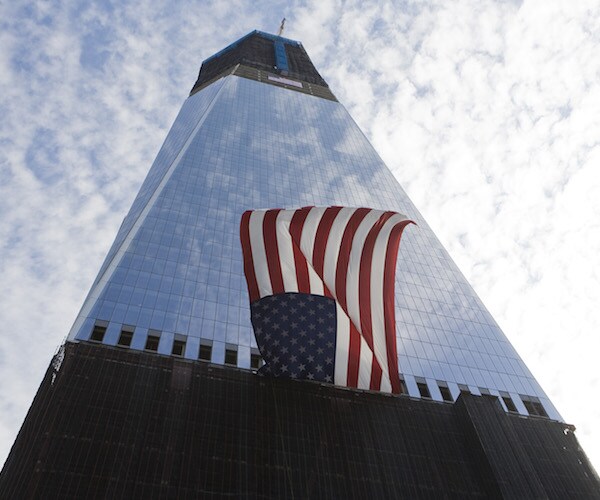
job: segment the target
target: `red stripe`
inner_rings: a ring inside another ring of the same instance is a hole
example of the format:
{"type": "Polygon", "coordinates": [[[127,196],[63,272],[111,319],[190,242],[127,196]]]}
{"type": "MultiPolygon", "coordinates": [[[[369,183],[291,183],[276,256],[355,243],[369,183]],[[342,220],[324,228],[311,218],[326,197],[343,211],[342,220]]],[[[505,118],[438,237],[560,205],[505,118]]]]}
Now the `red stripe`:
{"type": "Polygon", "coordinates": [[[372,329],[371,318],[371,277],[373,253],[377,238],[387,220],[396,213],[391,212],[384,212],[371,228],[365,240],[361,255],[359,273],[359,284],[358,288],[360,309],[360,316],[361,332],[369,347],[373,349],[372,329]]]}
{"type": "Polygon", "coordinates": [[[347,276],[349,260],[352,247],[353,239],[360,224],[371,210],[367,208],[358,208],[352,215],[349,220],[344,231],[340,245],[336,271],[336,294],[337,300],[341,307],[348,316],[350,323],[350,339],[349,343],[347,379],[349,387],[357,387],[358,383],[358,373],[360,361],[360,334],[349,315],[347,308],[347,276]]]}
{"type": "Polygon", "coordinates": [[[361,345],[360,334],[351,320],[350,321],[350,330],[349,334],[350,338],[349,343],[348,372],[347,370],[347,386],[357,388],[358,386],[358,378],[360,359],[360,353],[361,345]]]}
{"type": "Polygon", "coordinates": [[[392,393],[401,394],[401,388],[399,376],[397,354],[397,348],[395,326],[395,312],[394,295],[396,264],[400,241],[402,233],[405,227],[410,224],[414,224],[414,221],[406,220],[395,225],[391,232],[387,248],[384,272],[383,295],[387,359],[392,393]]]}
{"type": "Polygon", "coordinates": [[[298,288],[298,293],[310,293],[310,283],[307,260],[300,248],[302,231],[306,219],[312,207],[305,207],[298,210],[296,210],[290,222],[290,231],[292,242],[298,288]]]}
{"type": "Polygon", "coordinates": [[[316,232],[312,259],[313,267],[323,282],[325,291],[325,296],[332,297],[331,293],[325,284],[324,275],[324,260],[329,236],[335,220],[342,207],[328,207],[323,213],[316,232]]]}
{"type": "MultiPolygon", "coordinates": [[[[373,253],[377,239],[384,225],[396,213],[392,212],[384,212],[371,228],[366,238],[361,255],[359,274],[359,292],[360,315],[361,331],[362,335],[370,349],[374,353],[373,335],[372,328],[371,293],[371,280],[373,253]]],[[[374,354],[371,372],[370,388],[377,391],[380,387],[382,370],[380,365],[374,354]]]]}
{"type": "Polygon", "coordinates": [[[249,224],[251,211],[245,211],[242,216],[240,226],[240,237],[242,249],[244,266],[244,273],[246,278],[250,301],[252,303],[260,298],[258,286],[254,268],[254,265],[250,240],[249,224]]]}
{"type": "Polygon", "coordinates": [[[285,292],[279,253],[276,234],[276,220],[281,209],[272,209],[266,211],[263,222],[263,235],[267,262],[273,295],[285,292]]]}
{"type": "Polygon", "coordinates": [[[359,226],[362,221],[371,210],[367,208],[358,208],[352,215],[349,220],[344,231],[340,245],[336,271],[336,284],[335,286],[337,301],[347,314],[347,304],[346,289],[348,265],[354,237],[359,226]]]}

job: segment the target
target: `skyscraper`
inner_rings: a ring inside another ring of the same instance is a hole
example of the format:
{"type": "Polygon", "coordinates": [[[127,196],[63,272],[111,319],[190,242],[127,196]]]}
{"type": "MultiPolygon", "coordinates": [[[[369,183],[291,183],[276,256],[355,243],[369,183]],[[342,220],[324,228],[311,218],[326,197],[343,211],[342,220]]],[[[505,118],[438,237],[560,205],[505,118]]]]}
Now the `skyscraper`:
{"type": "MultiPolygon", "coordinates": [[[[170,495],[235,494],[239,496],[330,495],[352,478],[355,465],[364,472],[348,492],[388,497],[402,474],[436,476],[431,492],[447,491],[467,497],[528,491],[532,496],[562,492],[588,493],[598,480],[559,414],[417,210],[311,62],[300,42],[254,31],[204,61],[198,77],[124,221],[73,326],[64,349],[54,359],[3,472],[0,491],[38,496],[43,485],[60,496],[170,495]],[[252,332],[239,240],[239,218],[246,209],[313,206],[362,206],[404,213],[418,224],[404,235],[396,272],[396,325],[399,369],[404,395],[391,398],[364,392],[349,392],[308,383],[265,381],[250,373],[262,363],[252,332]],[[361,443],[345,443],[354,425],[361,433],[377,419],[384,414],[389,431],[414,444],[383,449],[385,439],[368,439],[373,449],[360,456],[361,443]],[[323,417],[332,405],[341,428],[338,441],[324,441],[322,428],[335,425],[323,417]],[[343,461],[319,475],[311,462],[329,454],[343,461]],[[378,456],[379,471],[366,469],[371,453],[378,456]],[[528,435],[536,437],[522,450],[513,447],[528,435]],[[561,478],[548,488],[547,481],[557,469],[561,478]],[[349,416],[341,408],[357,399],[349,416]],[[193,460],[198,460],[197,478],[191,477],[193,460]],[[285,430],[286,422],[307,429],[285,430]],[[391,418],[406,410],[409,420],[391,418]],[[190,451],[186,440],[203,444],[190,451]],[[395,466],[400,452],[408,463],[395,466]],[[510,443],[511,453],[503,449],[502,442],[510,443]],[[270,435],[268,422],[278,426],[270,435]],[[276,412],[262,415],[262,407],[276,412]]],[[[423,494],[431,478],[404,479],[408,496],[423,494]]]]}

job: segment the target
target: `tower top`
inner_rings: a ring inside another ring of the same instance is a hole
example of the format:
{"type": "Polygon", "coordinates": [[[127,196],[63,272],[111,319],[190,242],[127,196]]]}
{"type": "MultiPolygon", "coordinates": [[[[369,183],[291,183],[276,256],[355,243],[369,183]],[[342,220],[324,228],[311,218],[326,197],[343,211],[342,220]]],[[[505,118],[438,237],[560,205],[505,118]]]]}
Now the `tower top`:
{"type": "Polygon", "coordinates": [[[302,82],[323,87],[328,90],[328,85],[317,71],[301,43],[284,37],[254,30],[203,61],[198,78],[191,92],[191,94],[220,77],[236,65],[273,74],[280,75],[302,82]]]}

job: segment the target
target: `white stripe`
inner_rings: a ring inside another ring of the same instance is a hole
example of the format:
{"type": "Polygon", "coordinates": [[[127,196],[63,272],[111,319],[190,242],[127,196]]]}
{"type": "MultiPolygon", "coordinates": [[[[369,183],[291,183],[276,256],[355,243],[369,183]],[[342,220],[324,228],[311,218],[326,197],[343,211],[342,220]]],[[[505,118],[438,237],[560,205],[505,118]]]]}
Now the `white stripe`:
{"type": "Polygon", "coordinates": [[[390,393],[392,392],[391,382],[390,378],[385,376],[385,372],[382,376],[380,387],[378,390],[381,392],[390,393]]]}
{"type": "Polygon", "coordinates": [[[350,322],[346,314],[338,303],[336,301],[336,317],[337,323],[336,346],[335,361],[334,384],[341,386],[348,386],[347,374],[350,339],[350,322]]]}
{"type": "Polygon", "coordinates": [[[324,259],[324,266],[323,271],[325,283],[337,301],[337,295],[335,289],[337,264],[340,250],[340,246],[344,232],[351,217],[356,212],[356,208],[343,208],[337,215],[333,223],[326,245],[326,249],[324,259]]]}
{"type": "Polygon", "coordinates": [[[386,222],[379,233],[375,242],[371,265],[370,295],[371,309],[371,317],[373,341],[373,352],[382,369],[382,386],[385,382],[391,391],[389,369],[387,355],[383,294],[384,274],[386,256],[391,230],[399,223],[406,219],[403,215],[398,214],[391,217],[386,222]]]}
{"type": "Polygon", "coordinates": [[[361,335],[361,347],[359,363],[358,384],[357,384],[359,389],[370,389],[371,374],[372,368],[373,354],[365,339],[361,335]]]}
{"type": "Polygon", "coordinates": [[[254,267],[258,288],[260,298],[267,296],[272,295],[272,289],[270,277],[268,269],[263,232],[263,223],[265,214],[265,210],[256,210],[251,212],[249,220],[249,227],[250,243],[252,254],[254,267]]]}
{"type": "Polygon", "coordinates": [[[295,212],[294,210],[283,210],[278,213],[276,224],[276,233],[279,257],[285,292],[298,292],[298,286],[291,234],[290,233],[290,225],[291,219],[295,212]]]}
{"type": "Polygon", "coordinates": [[[310,286],[310,293],[318,295],[324,295],[324,289],[323,282],[314,269],[313,264],[313,253],[316,234],[319,223],[326,209],[327,208],[311,208],[305,220],[301,236],[300,248],[307,260],[310,286]]]}
{"type": "Polygon", "coordinates": [[[382,213],[381,211],[371,210],[361,222],[355,234],[352,245],[349,261],[346,287],[347,307],[347,312],[349,317],[356,327],[362,337],[362,332],[360,318],[359,289],[359,280],[360,262],[362,253],[367,235],[382,213]]]}

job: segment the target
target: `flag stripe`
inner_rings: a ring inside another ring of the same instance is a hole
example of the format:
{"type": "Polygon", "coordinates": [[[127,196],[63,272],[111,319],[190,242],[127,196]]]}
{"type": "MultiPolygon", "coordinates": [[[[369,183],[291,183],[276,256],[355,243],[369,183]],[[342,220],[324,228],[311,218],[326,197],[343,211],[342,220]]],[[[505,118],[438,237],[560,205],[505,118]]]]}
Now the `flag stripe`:
{"type": "Polygon", "coordinates": [[[343,208],[338,214],[336,218],[336,224],[335,229],[330,232],[326,250],[323,273],[324,281],[330,290],[333,296],[337,301],[337,285],[336,274],[343,236],[346,232],[348,224],[356,209],[347,208],[343,208]]]}
{"type": "Polygon", "coordinates": [[[334,384],[344,386],[348,385],[348,355],[350,343],[350,322],[347,316],[338,303],[336,303],[336,312],[337,330],[334,384]]]}
{"type": "MultiPolygon", "coordinates": [[[[360,327],[361,306],[359,300],[359,277],[360,261],[366,238],[372,226],[379,219],[379,212],[370,210],[359,225],[354,236],[352,247],[350,253],[346,276],[346,297],[347,303],[345,309],[354,327],[358,333],[359,339],[363,336],[360,327]]],[[[350,372],[350,364],[360,366],[362,357],[362,351],[365,347],[359,342],[358,347],[353,344],[349,354],[349,374],[350,372]]]]}
{"type": "MultiPolygon", "coordinates": [[[[378,219],[371,228],[366,238],[362,251],[359,274],[359,303],[362,305],[360,314],[361,322],[361,331],[362,335],[370,349],[374,353],[371,294],[371,276],[377,272],[377,266],[373,259],[373,254],[377,240],[386,221],[393,216],[393,212],[384,212],[378,219]]],[[[370,386],[371,390],[379,390],[381,385],[382,369],[376,356],[373,357],[370,386]]],[[[385,334],[382,329],[379,334],[385,334]]],[[[384,269],[380,267],[380,273],[384,269]]]]}
{"type": "Polygon", "coordinates": [[[361,342],[359,371],[357,388],[362,389],[372,389],[371,385],[372,371],[372,365],[374,360],[373,353],[365,341],[364,337],[360,337],[360,342],[361,342]]]}
{"type": "Polygon", "coordinates": [[[283,281],[283,287],[285,292],[298,292],[298,285],[293,242],[290,232],[290,224],[292,216],[292,212],[285,210],[281,210],[277,216],[276,227],[276,234],[278,250],[279,250],[281,270],[283,281]]]}
{"type": "Polygon", "coordinates": [[[267,263],[267,258],[264,241],[263,230],[263,222],[266,211],[255,211],[251,213],[249,222],[250,246],[254,260],[254,269],[260,297],[272,295],[272,286],[268,266],[263,265],[267,263]]]}
{"type": "Polygon", "coordinates": [[[290,236],[291,234],[296,271],[298,290],[301,293],[310,293],[310,283],[307,260],[302,253],[300,246],[301,236],[305,221],[307,216],[310,211],[311,207],[304,207],[294,212],[290,225],[290,236]]]}
{"type": "MultiPolygon", "coordinates": [[[[313,260],[313,267],[321,279],[326,285],[323,272],[326,250],[330,234],[336,218],[342,207],[329,207],[324,213],[319,222],[314,241],[313,260]]],[[[331,292],[325,294],[331,297],[331,292]]],[[[326,287],[328,292],[329,287],[326,287]]]]}
{"type": "Polygon", "coordinates": [[[280,258],[276,234],[277,234],[276,225],[277,217],[281,209],[272,209],[265,212],[263,224],[263,236],[269,275],[271,283],[272,294],[278,294],[285,292],[283,281],[280,258]]]}
{"type": "Polygon", "coordinates": [[[345,227],[340,245],[336,270],[336,278],[335,291],[337,300],[345,311],[347,306],[346,293],[346,288],[348,265],[354,237],[358,228],[364,217],[368,214],[370,210],[366,208],[360,208],[355,210],[345,227]]]}
{"type": "Polygon", "coordinates": [[[348,356],[348,366],[347,370],[348,376],[347,385],[354,388],[358,387],[358,382],[361,348],[361,335],[352,321],[348,320],[350,326],[349,333],[348,356]]]}
{"type": "MultiPolygon", "coordinates": [[[[373,373],[373,380],[376,390],[391,392],[390,375],[388,361],[386,327],[384,319],[385,314],[383,297],[384,291],[384,279],[386,259],[386,251],[388,247],[391,233],[398,223],[404,220],[403,216],[389,212],[390,215],[381,227],[374,245],[371,265],[370,288],[370,300],[371,324],[374,356],[378,361],[378,367],[382,373],[377,373],[374,366],[373,373]]],[[[384,220],[383,215],[380,221],[384,220]]]]}
{"type": "Polygon", "coordinates": [[[314,207],[310,209],[304,224],[304,229],[301,234],[300,244],[300,248],[306,259],[308,264],[310,287],[310,293],[321,295],[324,293],[324,288],[322,280],[315,271],[313,265],[313,251],[315,238],[318,224],[322,216],[326,209],[314,207]]]}
{"type": "Polygon", "coordinates": [[[373,270],[373,253],[377,239],[385,222],[394,214],[390,212],[386,212],[379,217],[372,225],[365,239],[360,259],[358,296],[360,305],[362,305],[360,315],[361,334],[366,341],[369,348],[373,349],[373,336],[371,318],[371,274],[373,270]]]}
{"type": "Polygon", "coordinates": [[[379,218],[379,213],[375,211],[369,211],[358,227],[353,240],[353,244],[350,253],[346,276],[346,296],[347,304],[346,309],[351,320],[362,335],[360,318],[361,312],[361,308],[359,300],[360,266],[363,248],[367,237],[372,227],[379,218]]]}
{"type": "Polygon", "coordinates": [[[248,289],[250,303],[252,303],[260,298],[258,286],[255,273],[252,249],[250,243],[250,232],[249,222],[252,212],[247,210],[242,216],[242,219],[240,227],[240,237],[243,253],[244,274],[246,278],[248,289]]]}
{"type": "Polygon", "coordinates": [[[386,345],[387,351],[388,371],[393,393],[399,394],[401,391],[398,366],[396,337],[395,322],[395,313],[394,294],[396,263],[402,232],[407,225],[415,223],[409,220],[404,220],[395,226],[391,233],[386,253],[383,290],[383,296],[386,345]]]}

